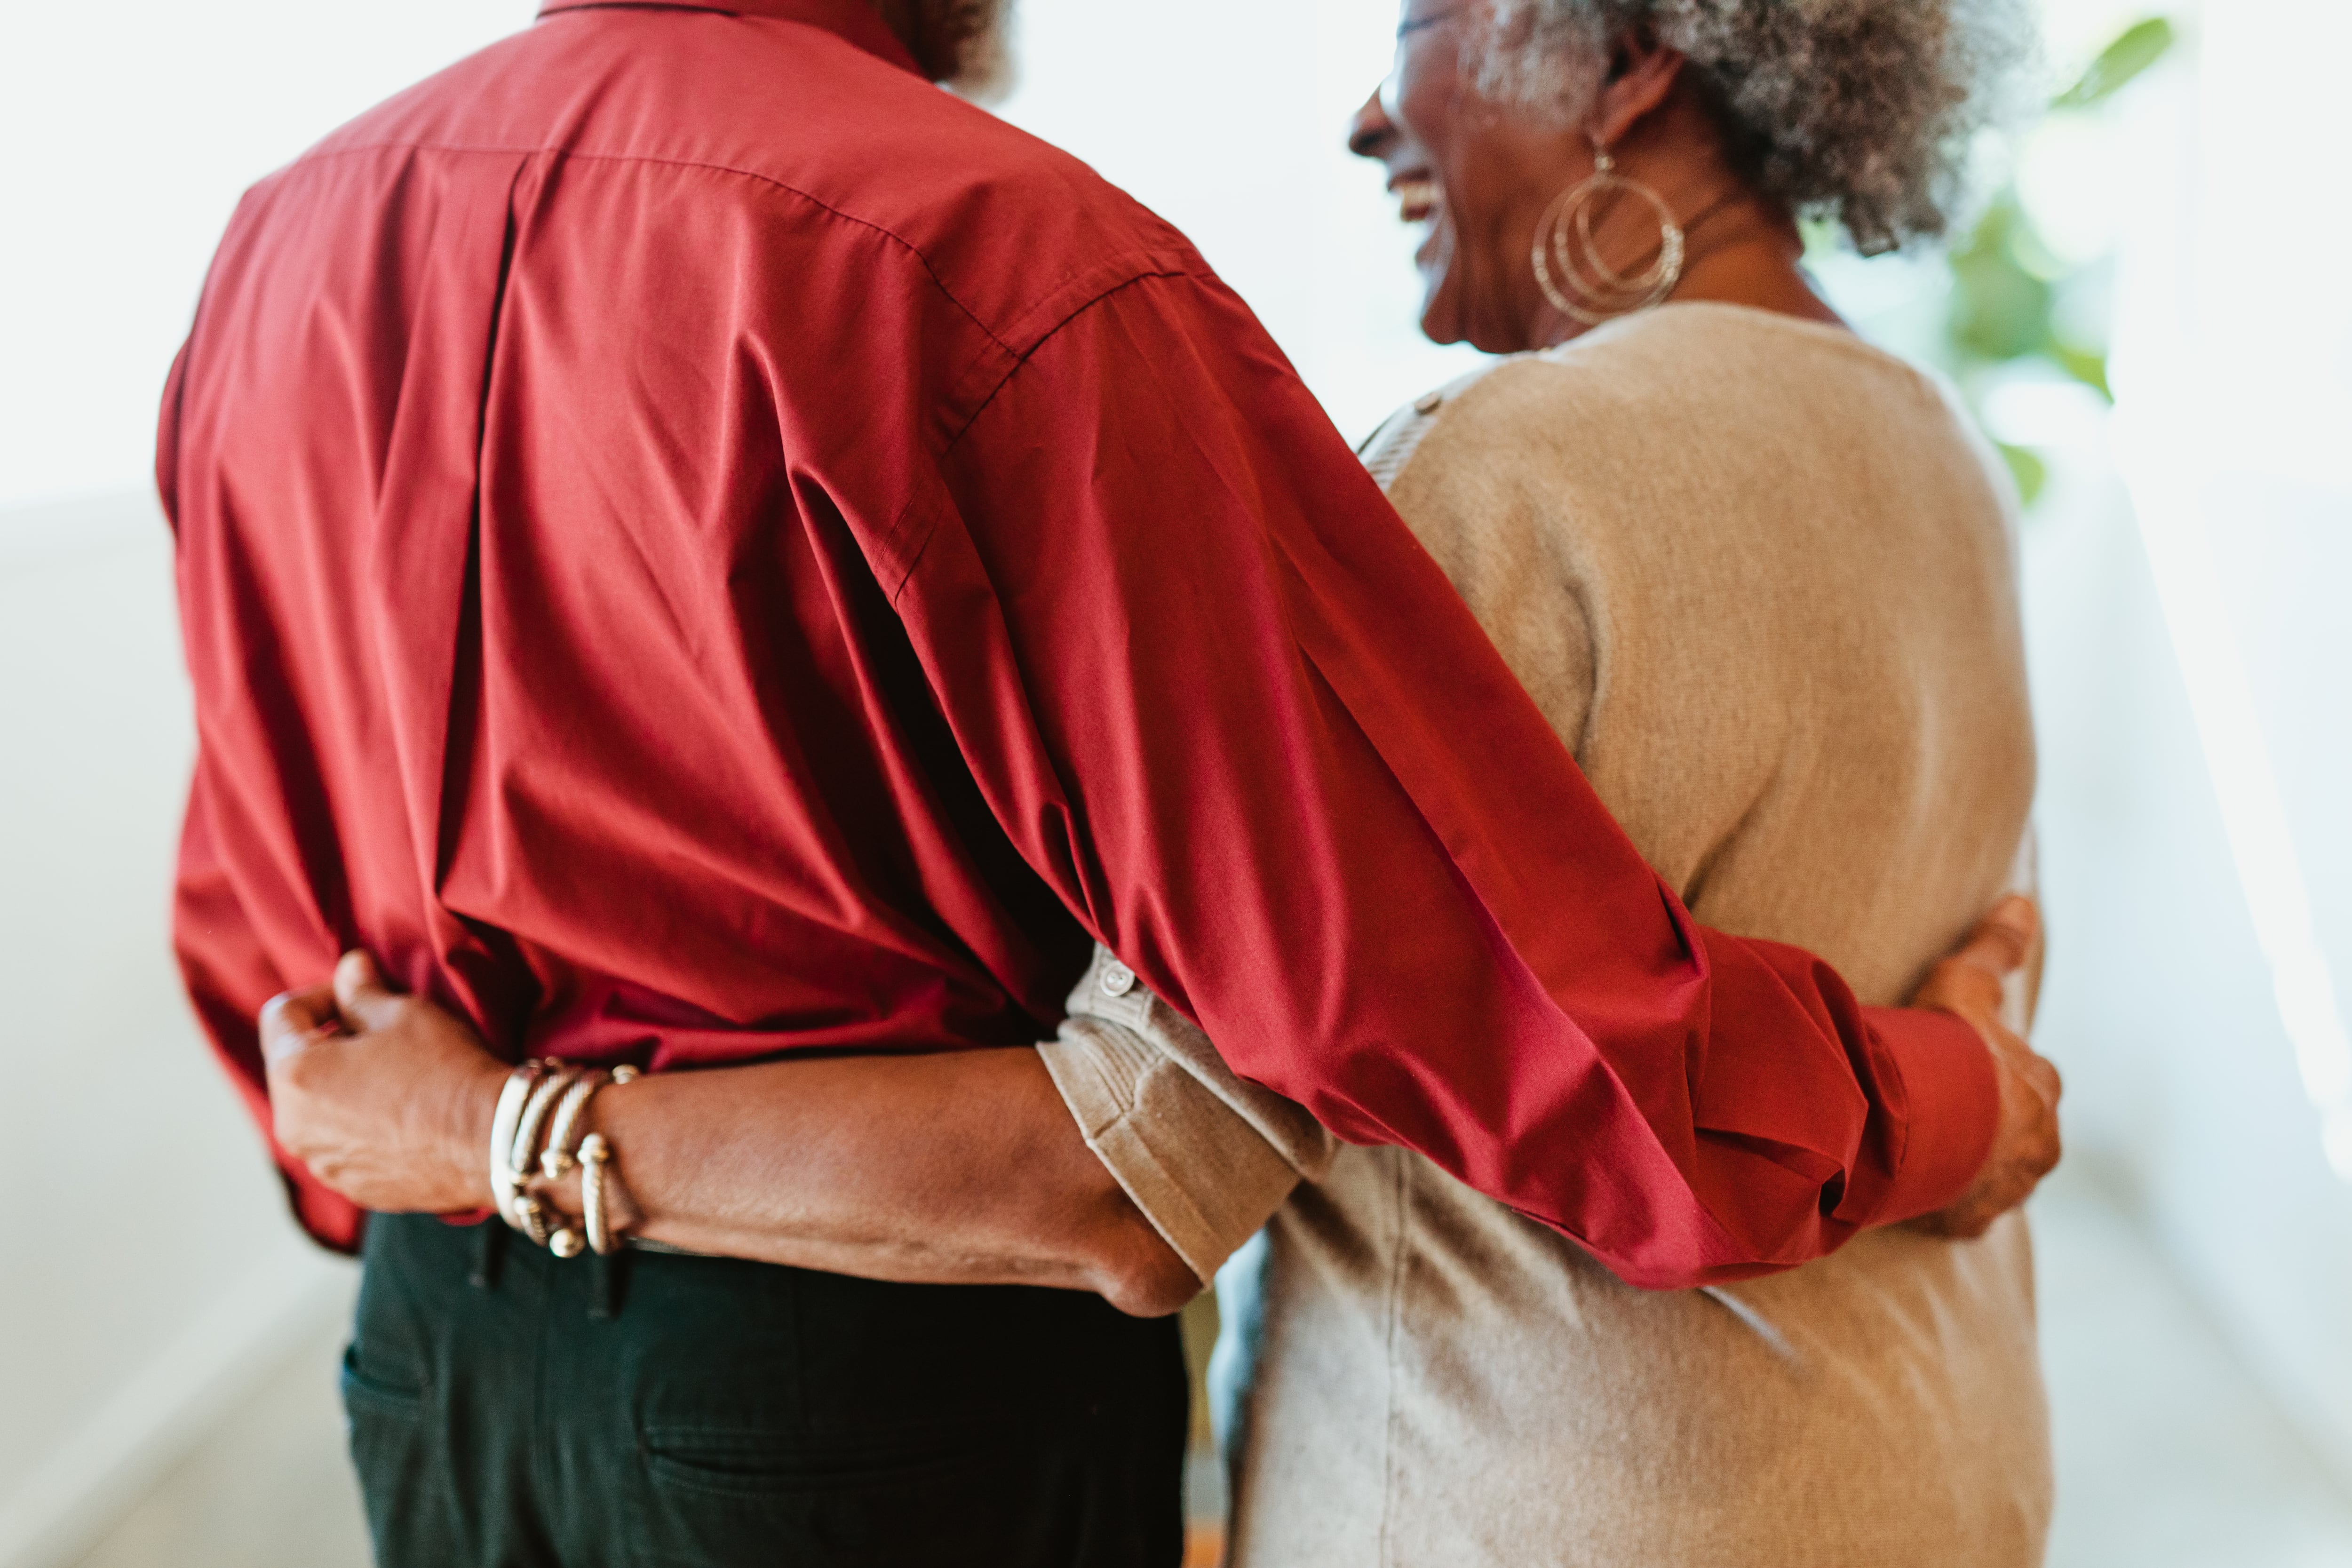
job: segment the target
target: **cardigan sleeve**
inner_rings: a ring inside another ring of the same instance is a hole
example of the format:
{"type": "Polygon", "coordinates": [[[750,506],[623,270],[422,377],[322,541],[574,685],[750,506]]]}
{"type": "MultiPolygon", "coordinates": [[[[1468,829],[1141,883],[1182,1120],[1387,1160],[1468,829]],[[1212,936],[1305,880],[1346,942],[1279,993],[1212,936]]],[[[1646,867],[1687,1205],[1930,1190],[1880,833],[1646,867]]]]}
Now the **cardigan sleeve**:
{"type": "Polygon", "coordinates": [[[1045,1065],[1093,1150],[1137,1206],[1203,1283],[1266,1222],[1300,1181],[1316,1181],[1329,1168],[1338,1142],[1304,1108],[1232,1072],[1202,1031],[1158,999],[1108,952],[1098,948],[1094,962],[1069,998],[1069,1016],[1055,1039],[1039,1046],[1045,1065]]]}

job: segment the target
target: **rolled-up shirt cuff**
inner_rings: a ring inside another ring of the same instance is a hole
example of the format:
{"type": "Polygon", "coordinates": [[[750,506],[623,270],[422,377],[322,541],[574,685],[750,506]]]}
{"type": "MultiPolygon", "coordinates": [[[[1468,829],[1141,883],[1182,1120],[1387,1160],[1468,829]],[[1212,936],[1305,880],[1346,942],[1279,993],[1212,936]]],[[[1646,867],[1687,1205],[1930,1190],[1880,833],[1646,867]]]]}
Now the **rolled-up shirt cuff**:
{"type": "Polygon", "coordinates": [[[1999,1084],[1990,1053],[1973,1027],[1954,1015],[1924,1010],[1869,1008],[1864,1016],[1900,1077],[1906,1123],[1883,1209],[1870,1223],[1896,1223],[1948,1207],[1975,1179],[1990,1154],[1999,1122],[1999,1084]]]}

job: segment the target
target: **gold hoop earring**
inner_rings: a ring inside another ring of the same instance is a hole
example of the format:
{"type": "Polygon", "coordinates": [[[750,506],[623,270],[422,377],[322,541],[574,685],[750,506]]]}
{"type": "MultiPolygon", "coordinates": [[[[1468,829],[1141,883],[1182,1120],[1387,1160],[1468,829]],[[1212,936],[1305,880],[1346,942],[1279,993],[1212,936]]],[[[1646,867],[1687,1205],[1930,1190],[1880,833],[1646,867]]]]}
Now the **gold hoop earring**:
{"type": "Polygon", "coordinates": [[[1685,262],[1685,235],[1666,201],[1653,187],[1617,174],[1607,149],[1596,142],[1594,173],[1557,198],[1538,223],[1532,253],[1533,272],[1545,299],[1560,313],[1584,325],[1594,326],[1662,303],[1679,282],[1685,262]],[[1660,224],[1660,247],[1656,260],[1643,273],[1629,277],[1610,267],[1601,257],[1594,234],[1595,213],[1611,195],[1627,195],[1649,204],[1660,224]]]}

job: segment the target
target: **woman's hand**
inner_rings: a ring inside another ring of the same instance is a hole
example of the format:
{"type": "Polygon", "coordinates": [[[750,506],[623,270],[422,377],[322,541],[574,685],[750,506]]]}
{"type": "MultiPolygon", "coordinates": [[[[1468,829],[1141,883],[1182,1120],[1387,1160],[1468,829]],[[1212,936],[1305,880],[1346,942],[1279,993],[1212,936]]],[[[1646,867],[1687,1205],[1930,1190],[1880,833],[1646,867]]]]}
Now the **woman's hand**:
{"type": "Polygon", "coordinates": [[[263,1010],[260,1033],[278,1144],[334,1190],[366,1209],[381,1212],[452,1213],[492,1206],[487,1152],[496,1103],[509,1068],[490,1055],[467,1026],[428,1003],[388,992],[368,955],[353,952],[339,963],[332,984],[281,995],[263,1010]]]}
{"type": "MultiPolygon", "coordinates": [[[[699,1252],[907,1282],[1038,1285],[1090,1290],[1136,1316],[1174,1312],[1202,1287],[1092,1152],[1034,1048],[852,1058],[808,1058],[655,1075],[595,1097],[589,1116],[615,1149],[615,1224],[633,1235],[699,1252]]],[[[423,999],[391,994],[364,954],[352,953],[339,966],[333,985],[280,997],[263,1013],[262,1034],[278,1143],[339,1193],[376,1212],[456,1212],[492,1207],[487,1151],[498,1098],[509,1072],[464,1023],[423,999]]],[[[577,1173],[530,1189],[567,1215],[580,1213],[577,1173]]]]}
{"type": "Polygon", "coordinates": [[[1949,1012],[1973,1026],[1992,1054],[2000,1091],[2000,1121],[1986,1163],[1970,1187],[1949,1208],[1912,1222],[1914,1228],[1956,1237],[1979,1237],[2002,1215],[2023,1203],[2059,1161],[2062,1150],[2057,1109],[2063,1088],[2057,1068],[2036,1053],[2011,1026],[2019,1010],[2007,1005],[2010,977],[2038,965],[2041,921],[2032,900],[2012,897],[1995,908],[1959,951],[1937,966],[1911,1005],[1949,1012]]]}

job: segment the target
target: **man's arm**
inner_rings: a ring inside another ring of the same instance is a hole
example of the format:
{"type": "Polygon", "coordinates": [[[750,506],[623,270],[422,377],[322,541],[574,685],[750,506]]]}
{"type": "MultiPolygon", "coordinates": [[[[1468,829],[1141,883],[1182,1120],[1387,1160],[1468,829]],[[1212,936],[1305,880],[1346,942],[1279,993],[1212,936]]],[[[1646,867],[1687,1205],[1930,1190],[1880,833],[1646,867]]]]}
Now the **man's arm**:
{"type": "Polygon", "coordinates": [[[1985,1168],[2002,1096],[1985,1043],[1951,1016],[1867,1011],[1810,954],[1699,929],[1624,838],[1443,575],[1405,530],[1244,308],[1204,275],[1137,281],[1068,321],[1014,372],[941,461],[941,488],[869,547],[975,778],[1026,859],[1147,984],[1205,1028],[1238,1072],[1300,1102],[1345,1139],[1412,1146],[1478,1188],[1569,1234],[1635,1283],[1678,1286],[1738,1278],[1821,1256],[1861,1227],[1944,1208],[1985,1168]]]}

